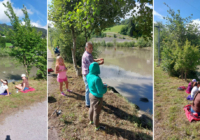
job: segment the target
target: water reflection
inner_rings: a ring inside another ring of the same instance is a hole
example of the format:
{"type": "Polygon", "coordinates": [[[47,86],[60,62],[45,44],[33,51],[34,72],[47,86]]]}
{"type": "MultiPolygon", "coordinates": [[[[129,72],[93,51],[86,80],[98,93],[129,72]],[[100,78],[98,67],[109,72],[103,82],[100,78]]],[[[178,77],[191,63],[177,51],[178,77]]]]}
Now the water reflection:
{"type": "MultiPolygon", "coordinates": [[[[26,73],[25,68],[23,66],[16,62],[14,58],[8,57],[0,57],[0,79],[6,79],[9,81],[7,82],[12,82],[17,80],[21,80],[21,75],[22,73],[26,73]]],[[[37,69],[38,68],[34,67],[31,69],[30,76],[31,77],[32,77],[36,75],[37,69]]]]}
{"type": "Polygon", "coordinates": [[[110,48],[109,49],[105,49],[100,56],[101,57],[105,59],[105,61],[104,65],[100,66],[101,73],[100,75],[103,81],[104,82],[105,82],[109,85],[114,87],[117,91],[125,97],[131,102],[139,106],[141,110],[146,111],[147,111],[152,114],[153,106],[153,88],[152,67],[152,51],[150,50],[141,50],[125,49],[127,50],[118,49],[116,52],[114,49],[110,48]],[[141,97],[142,98],[148,99],[148,102],[141,101],[141,97]]]}

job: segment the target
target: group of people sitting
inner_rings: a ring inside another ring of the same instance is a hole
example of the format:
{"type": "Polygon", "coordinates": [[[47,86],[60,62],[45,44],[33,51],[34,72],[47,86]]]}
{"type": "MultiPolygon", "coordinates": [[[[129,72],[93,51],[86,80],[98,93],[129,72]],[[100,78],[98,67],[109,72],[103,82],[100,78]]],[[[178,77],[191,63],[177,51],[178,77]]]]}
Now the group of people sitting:
{"type": "MultiPolygon", "coordinates": [[[[16,89],[20,91],[24,91],[29,89],[29,86],[28,79],[27,79],[25,74],[22,74],[21,77],[23,81],[21,84],[15,86],[16,89]]],[[[0,95],[3,94],[7,93],[8,94],[4,96],[9,96],[10,92],[9,94],[8,83],[8,81],[6,80],[1,79],[2,85],[0,87],[0,95]]]]}
{"type": "Polygon", "coordinates": [[[189,94],[190,93],[191,93],[191,97],[193,100],[193,102],[191,106],[191,113],[192,111],[193,115],[198,116],[200,116],[200,82],[196,81],[196,79],[193,79],[188,85],[186,92],[189,94]]]}

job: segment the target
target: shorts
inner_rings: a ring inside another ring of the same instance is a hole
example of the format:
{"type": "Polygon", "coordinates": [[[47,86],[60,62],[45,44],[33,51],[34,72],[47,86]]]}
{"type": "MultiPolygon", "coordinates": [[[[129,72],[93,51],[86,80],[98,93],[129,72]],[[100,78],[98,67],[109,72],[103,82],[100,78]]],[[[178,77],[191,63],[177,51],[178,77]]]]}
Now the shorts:
{"type": "Polygon", "coordinates": [[[191,113],[197,113],[198,115],[199,116],[200,116],[200,112],[195,112],[192,108],[191,106],[190,110],[191,108],[191,113]]]}
{"type": "Polygon", "coordinates": [[[23,91],[30,89],[26,87],[25,87],[23,91]]]}
{"type": "Polygon", "coordinates": [[[63,79],[59,79],[57,76],[57,81],[60,82],[64,82],[68,80],[67,77],[63,79]]]}

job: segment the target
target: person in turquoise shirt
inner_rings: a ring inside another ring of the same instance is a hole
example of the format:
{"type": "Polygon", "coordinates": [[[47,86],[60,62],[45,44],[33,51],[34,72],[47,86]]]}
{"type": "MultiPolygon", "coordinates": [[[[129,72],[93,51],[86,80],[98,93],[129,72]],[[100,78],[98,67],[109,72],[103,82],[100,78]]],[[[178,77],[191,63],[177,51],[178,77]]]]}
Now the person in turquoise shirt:
{"type": "Polygon", "coordinates": [[[100,74],[100,70],[99,65],[97,62],[94,62],[90,64],[89,69],[89,73],[86,77],[88,82],[89,91],[90,91],[89,97],[90,99],[90,103],[89,116],[90,124],[92,124],[94,123],[96,127],[95,126],[95,130],[104,129],[105,129],[104,127],[99,125],[99,117],[102,107],[103,100],[103,96],[107,91],[107,85],[103,84],[102,80],[101,79],[98,75],[100,74]]]}

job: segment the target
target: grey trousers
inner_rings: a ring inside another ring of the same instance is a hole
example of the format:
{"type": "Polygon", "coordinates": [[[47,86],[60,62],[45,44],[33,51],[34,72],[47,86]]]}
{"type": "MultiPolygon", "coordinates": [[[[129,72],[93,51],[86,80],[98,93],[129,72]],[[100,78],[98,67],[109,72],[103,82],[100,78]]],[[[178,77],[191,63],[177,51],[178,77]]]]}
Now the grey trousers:
{"type": "Polygon", "coordinates": [[[89,120],[94,122],[95,126],[98,127],[99,127],[99,116],[102,108],[103,98],[98,98],[93,95],[90,93],[89,95],[90,101],[89,116],[89,120]]]}

